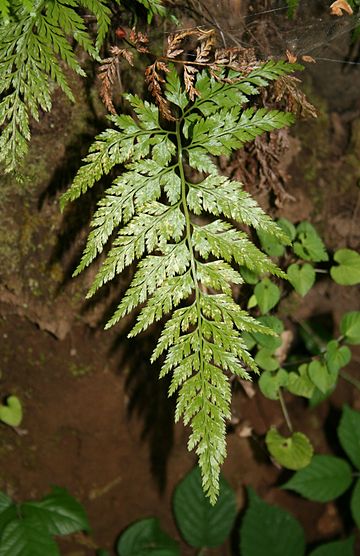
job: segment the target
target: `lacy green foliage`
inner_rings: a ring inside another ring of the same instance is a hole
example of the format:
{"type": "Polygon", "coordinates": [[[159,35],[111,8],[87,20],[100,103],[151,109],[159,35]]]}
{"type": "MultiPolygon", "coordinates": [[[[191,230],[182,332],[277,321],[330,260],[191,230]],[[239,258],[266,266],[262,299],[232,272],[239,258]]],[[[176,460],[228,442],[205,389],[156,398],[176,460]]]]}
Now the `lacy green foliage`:
{"type": "Polygon", "coordinates": [[[51,107],[52,82],[59,86],[69,99],[75,100],[62,68],[61,61],[78,74],[85,75],[76,57],[68,38],[72,36],[83,49],[96,58],[98,49],[102,42],[107,31],[110,20],[110,9],[103,1],[97,0],[67,1],[55,0],[32,2],[20,2],[12,0],[10,4],[12,17],[2,22],[0,29],[0,54],[2,60],[0,74],[0,91],[2,98],[0,105],[0,123],[3,127],[0,139],[0,161],[4,163],[7,171],[14,171],[19,161],[27,152],[27,143],[30,138],[30,115],[37,121],[41,110],[49,111],[51,107]],[[88,32],[83,19],[75,9],[81,6],[95,14],[98,21],[98,35],[95,46],[88,32]]]}
{"type": "Polygon", "coordinates": [[[148,22],[150,23],[154,15],[158,15],[164,17],[166,16],[167,12],[167,11],[163,4],[162,5],[162,0],[136,0],[140,3],[145,7],[148,13],[148,22]]]}
{"type": "Polygon", "coordinates": [[[235,222],[261,230],[286,243],[288,238],[243,189],[241,184],[219,175],[209,155],[227,155],[258,135],[291,124],[293,115],[275,110],[244,108],[249,96],[257,94],[260,86],[266,86],[269,81],[294,69],[289,63],[272,61],[254,69],[248,76],[234,75],[231,83],[216,81],[205,72],[199,75],[196,85],[200,97],[190,103],[174,68],[168,75],[165,94],[178,114],[172,130],[162,126],[157,107],[130,95],[126,96],[137,115],[136,119],[123,115],[109,117],[116,129],[109,129],[98,136],[69,190],[63,196],[62,203],[76,199],[116,165],[126,163],[125,171],[117,177],[100,202],[92,222],[92,229],[76,275],[92,262],[116,230],[116,236],[89,292],[89,296],[135,261],[140,260],[132,282],[107,327],[112,326],[138,306],[141,310],[130,336],[134,336],[165,316],[169,316],[152,357],[152,361],[165,354],[161,376],[172,373],[170,393],[178,392],[176,420],[181,418],[192,428],[188,448],[197,450],[205,490],[213,504],[218,494],[220,466],[226,454],[225,420],[230,417],[230,387],[228,376],[232,374],[249,379],[249,371],[257,372],[257,367],[242,338],[242,331],[275,334],[242,310],[233,300],[231,284],[241,284],[243,280],[237,269],[239,265],[257,273],[284,275],[268,257],[257,248],[235,222]],[[190,169],[208,173],[207,177],[188,178],[190,169]]]}
{"type": "MultiPolygon", "coordinates": [[[[52,103],[51,98],[54,84],[58,86],[70,100],[74,101],[74,97],[63,69],[64,65],[81,76],[86,75],[79,62],[74,51],[73,40],[79,45],[94,59],[99,59],[99,50],[105,39],[110,23],[110,0],[0,0],[0,54],[1,58],[0,75],[0,92],[2,99],[0,103],[0,124],[2,131],[0,138],[0,160],[5,166],[6,171],[14,171],[26,153],[31,133],[30,128],[30,116],[38,121],[41,111],[50,111],[52,103]],[[88,31],[82,15],[83,11],[92,13],[97,19],[97,36],[95,40],[88,31]]],[[[156,14],[164,15],[165,11],[159,0],[138,0],[148,10],[149,18],[156,14]]]]}

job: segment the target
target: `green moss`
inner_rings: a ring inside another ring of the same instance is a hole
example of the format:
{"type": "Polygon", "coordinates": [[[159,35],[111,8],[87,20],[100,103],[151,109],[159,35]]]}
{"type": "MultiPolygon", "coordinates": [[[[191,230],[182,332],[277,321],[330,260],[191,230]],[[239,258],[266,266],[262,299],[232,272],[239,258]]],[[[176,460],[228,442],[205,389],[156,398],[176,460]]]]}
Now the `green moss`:
{"type": "Polygon", "coordinates": [[[302,172],[304,179],[308,182],[313,182],[317,180],[322,171],[323,162],[329,155],[331,145],[329,140],[330,132],[330,124],[328,114],[328,108],[325,100],[317,95],[312,89],[310,83],[306,82],[303,87],[306,95],[310,102],[316,107],[318,114],[316,119],[307,120],[296,125],[296,135],[300,139],[302,147],[301,158],[302,172]]]}
{"type": "Polygon", "coordinates": [[[82,377],[87,375],[91,373],[93,369],[90,365],[79,364],[72,361],[69,365],[69,371],[72,376],[76,378],[82,377]]]}

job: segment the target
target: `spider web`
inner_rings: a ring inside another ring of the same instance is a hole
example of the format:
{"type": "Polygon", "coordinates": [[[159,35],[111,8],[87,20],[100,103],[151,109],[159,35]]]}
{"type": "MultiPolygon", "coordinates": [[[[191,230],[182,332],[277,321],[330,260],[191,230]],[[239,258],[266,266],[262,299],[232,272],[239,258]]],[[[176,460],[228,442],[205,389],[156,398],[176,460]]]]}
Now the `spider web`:
{"type": "Polygon", "coordinates": [[[205,26],[212,26],[218,30],[220,37],[225,47],[233,46],[254,47],[261,57],[285,57],[286,51],[289,51],[301,60],[301,56],[310,56],[318,62],[337,63],[359,66],[358,49],[352,39],[354,29],[360,24],[360,18],[356,15],[350,16],[346,14],[340,17],[330,15],[330,0],[300,0],[296,16],[290,20],[288,16],[288,3],[284,0],[277,1],[263,0],[248,2],[241,0],[191,0],[189,3],[196,21],[205,26]]]}

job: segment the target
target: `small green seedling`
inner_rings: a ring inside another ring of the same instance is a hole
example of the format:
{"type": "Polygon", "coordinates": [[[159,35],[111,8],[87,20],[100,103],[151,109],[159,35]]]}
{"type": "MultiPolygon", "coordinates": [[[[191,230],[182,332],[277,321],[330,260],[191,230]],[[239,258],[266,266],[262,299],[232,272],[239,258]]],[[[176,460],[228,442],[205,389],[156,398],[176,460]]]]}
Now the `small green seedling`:
{"type": "Polygon", "coordinates": [[[13,395],[12,395],[7,398],[5,403],[0,405],[0,421],[12,427],[19,427],[22,421],[23,415],[22,406],[21,402],[19,398],[13,395]]]}

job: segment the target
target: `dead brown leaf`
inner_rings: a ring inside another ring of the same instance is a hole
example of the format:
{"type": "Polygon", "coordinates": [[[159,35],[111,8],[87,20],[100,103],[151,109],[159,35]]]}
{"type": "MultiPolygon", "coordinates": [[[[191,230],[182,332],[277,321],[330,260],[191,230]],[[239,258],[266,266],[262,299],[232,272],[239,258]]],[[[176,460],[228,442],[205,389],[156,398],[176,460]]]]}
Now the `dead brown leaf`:
{"type": "Polygon", "coordinates": [[[289,62],[290,63],[296,63],[297,59],[297,56],[289,50],[286,50],[286,55],[289,62]]]}
{"type": "Polygon", "coordinates": [[[116,79],[120,79],[119,73],[120,59],[123,58],[133,67],[133,55],[128,49],[121,49],[115,46],[110,48],[111,56],[103,60],[98,72],[99,79],[101,79],[100,96],[103,101],[105,106],[110,113],[117,114],[112,99],[116,79]]]}
{"type": "Polygon", "coordinates": [[[169,104],[163,93],[162,86],[165,82],[164,74],[170,72],[165,62],[157,60],[145,69],[145,79],[147,83],[150,92],[154,98],[159,107],[160,112],[163,117],[169,121],[174,121],[175,119],[171,112],[169,104]]]}
{"type": "Polygon", "coordinates": [[[331,4],[330,9],[330,14],[333,15],[339,16],[343,16],[343,12],[345,12],[352,16],[353,12],[353,11],[349,3],[345,0],[337,0],[331,4]]]}
{"type": "Polygon", "coordinates": [[[312,57],[308,55],[303,55],[302,57],[302,61],[309,63],[316,63],[316,60],[312,57]]]}
{"type": "Polygon", "coordinates": [[[149,53],[148,42],[149,44],[149,39],[147,35],[141,32],[138,32],[134,29],[132,29],[129,36],[130,40],[134,45],[136,49],[139,53],[149,53]]]}

